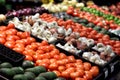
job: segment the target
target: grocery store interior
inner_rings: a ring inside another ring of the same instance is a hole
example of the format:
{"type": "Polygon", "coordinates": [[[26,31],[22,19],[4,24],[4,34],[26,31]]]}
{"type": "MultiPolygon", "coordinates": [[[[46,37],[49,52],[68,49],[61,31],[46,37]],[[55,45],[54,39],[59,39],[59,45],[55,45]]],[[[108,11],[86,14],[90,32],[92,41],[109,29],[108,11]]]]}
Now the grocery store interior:
{"type": "Polygon", "coordinates": [[[0,80],[120,80],[120,0],[0,0],[0,80]]]}

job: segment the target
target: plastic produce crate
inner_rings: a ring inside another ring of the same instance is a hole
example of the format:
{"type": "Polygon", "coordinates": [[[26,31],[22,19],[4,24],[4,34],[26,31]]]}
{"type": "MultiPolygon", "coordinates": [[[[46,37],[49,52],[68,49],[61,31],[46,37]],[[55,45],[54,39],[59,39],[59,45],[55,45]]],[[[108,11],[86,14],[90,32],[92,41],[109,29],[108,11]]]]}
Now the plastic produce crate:
{"type": "Polygon", "coordinates": [[[1,44],[0,45],[0,61],[2,61],[6,62],[4,61],[12,63],[14,65],[20,65],[23,60],[24,60],[25,56],[19,53],[14,51],[7,47],[1,44]]]}

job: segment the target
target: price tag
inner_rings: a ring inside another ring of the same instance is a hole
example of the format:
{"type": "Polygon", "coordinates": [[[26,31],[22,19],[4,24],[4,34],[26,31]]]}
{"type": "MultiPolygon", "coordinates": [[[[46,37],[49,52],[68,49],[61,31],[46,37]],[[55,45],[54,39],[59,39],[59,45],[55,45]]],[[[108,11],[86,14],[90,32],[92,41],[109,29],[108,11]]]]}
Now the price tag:
{"type": "Polygon", "coordinates": [[[108,77],[108,69],[106,68],[105,67],[104,72],[105,78],[108,77]]]}

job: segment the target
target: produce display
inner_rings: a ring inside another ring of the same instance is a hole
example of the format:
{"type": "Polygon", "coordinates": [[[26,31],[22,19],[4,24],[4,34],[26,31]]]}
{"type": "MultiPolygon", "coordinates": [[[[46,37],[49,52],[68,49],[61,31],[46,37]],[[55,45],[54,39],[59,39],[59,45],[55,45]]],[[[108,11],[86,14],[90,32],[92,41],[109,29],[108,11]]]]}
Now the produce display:
{"type": "Polygon", "coordinates": [[[120,2],[117,3],[112,5],[107,8],[111,11],[109,12],[111,12],[115,14],[116,15],[120,15],[120,10],[119,12],[120,8],[120,2]]]}
{"type": "MultiPolygon", "coordinates": [[[[2,26],[1,25],[0,30],[3,34],[1,34],[1,39],[2,39],[0,43],[14,50],[15,51],[25,55],[27,57],[24,59],[34,61],[36,66],[44,66],[48,71],[52,71],[56,74],[52,74],[54,73],[46,73],[42,74],[41,72],[40,76],[42,76],[48,79],[49,78],[53,80],[53,76],[55,78],[57,78],[53,75],[57,74],[56,75],[59,77],[63,77],[69,80],[81,79],[85,79],[90,80],[97,76],[99,73],[99,68],[97,66],[91,65],[92,64],[88,62],[84,62],[80,59],[75,59],[75,57],[71,55],[66,55],[62,52],[61,52],[53,45],[48,43],[47,41],[37,42],[36,41],[34,38],[30,37],[30,36],[29,32],[23,32],[17,31],[12,23],[10,23],[6,26],[2,26]],[[52,76],[46,76],[44,75],[49,75],[51,74],[52,76]]],[[[17,78],[22,75],[18,75],[13,78],[17,79],[16,78],[17,76],[17,78]]]]}
{"type": "Polygon", "coordinates": [[[78,32],[79,33],[81,37],[85,37],[90,38],[95,40],[95,43],[104,43],[106,45],[110,45],[112,47],[113,51],[115,51],[118,55],[120,52],[119,48],[120,44],[119,46],[120,42],[120,41],[110,40],[110,37],[107,35],[101,34],[103,33],[98,33],[97,31],[92,29],[93,28],[88,28],[81,25],[82,24],[75,23],[71,20],[63,21],[65,20],[59,19],[53,19],[55,18],[51,15],[47,14],[43,14],[39,17],[42,17],[40,18],[49,22],[51,22],[55,20],[57,20],[55,21],[59,24],[57,25],[64,26],[67,30],[69,28],[73,28],[71,29],[75,32],[78,32]]]}
{"type": "Polygon", "coordinates": [[[47,4],[43,4],[42,7],[44,7],[44,8],[49,10],[49,11],[54,13],[57,12],[62,12],[67,10],[69,6],[73,6],[74,7],[79,8],[84,6],[84,3],[78,3],[77,0],[63,0],[63,2],[58,4],[51,3],[47,4]]]}
{"type": "Polygon", "coordinates": [[[9,21],[15,24],[15,27],[21,30],[30,32],[31,34],[43,40],[45,40],[49,42],[50,43],[54,42],[60,39],[62,39],[71,34],[72,32],[72,30],[71,29],[67,30],[62,27],[58,26],[59,25],[55,22],[53,22],[47,23],[46,21],[42,21],[39,17],[39,14],[35,14],[37,15],[26,17],[26,18],[24,22],[19,20],[19,19],[15,17],[12,21],[9,21]]]}
{"type": "Polygon", "coordinates": [[[117,73],[120,66],[119,64],[120,62],[120,24],[119,7],[119,3],[116,5],[111,5],[111,7],[105,6],[100,6],[96,5],[93,1],[75,0],[42,0],[42,4],[41,7],[36,7],[30,8],[30,7],[17,10],[12,10],[5,14],[0,14],[0,80],[108,80],[108,77],[115,73],[117,73]],[[111,12],[115,10],[117,12],[111,12]]]}
{"type": "Polygon", "coordinates": [[[44,7],[36,7],[32,8],[26,8],[18,10],[9,11],[9,12],[5,14],[7,18],[8,17],[18,17],[27,15],[31,15],[37,13],[41,14],[44,13],[48,13],[48,9],[47,11],[44,7]]]}
{"type": "MultiPolygon", "coordinates": [[[[0,74],[1,72],[2,76],[6,76],[8,78],[12,80],[52,80],[50,79],[55,80],[60,78],[58,77],[57,76],[54,72],[47,72],[46,68],[42,66],[35,66],[33,62],[28,60],[26,60],[24,61],[23,62],[21,66],[13,66],[11,63],[7,62],[2,62],[0,65],[0,74]]],[[[65,80],[65,78],[62,79],[65,80]]]]}
{"type": "MultiPolygon", "coordinates": [[[[105,25],[103,25],[100,23],[101,21],[100,20],[97,20],[97,21],[93,20],[93,22],[92,21],[88,21],[90,19],[90,17],[93,18],[92,15],[89,14],[89,17],[86,17],[88,14],[83,14],[84,16],[80,18],[80,17],[74,17],[74,16],[71,16],[72,14],[69,13],[69,10],[71,10],[71,9],[68,9],[68,14],[64,12],[61,12],[61,13],[54,13],[53,16],[57,17],[57,18],[60,18],[64,20],[69,20],[69,19],[72,19],[75,22],[82,24],[84,26],[89,28],[90,27],[97,31],[98,32],[103,34],[106,34],[109,35],[112,40],[119,40],[119,37],[111,32],[113,32],[113,30],[111,31],[111,29],[109,29],[109,27],[107,25],[105,26],[105,25]],[[69,16],[68,14],[70,14],[69,16]],[[98,22],[97,24],[96,22],[98,22]],[[110,30],[108,31],[108,29],[110,30]],[[84,17],[84,18],[83,17],[84,17]],[[99,21],[99,22],[98,21],[99,21]]],[[[79,14],[82,15],[82,13],[79,14]]],[[[113,27],[110,27],[113,28],[113,27]]],[[[78,14],[78,13],[77,13],[78,14]]],[[[74,15],[74,14],[73,15],[74,15]]],[[[115,27],[115,26],[114,27],[115,27]]],[[[118,30],[119,30],[119,29],[118,30]]]]}

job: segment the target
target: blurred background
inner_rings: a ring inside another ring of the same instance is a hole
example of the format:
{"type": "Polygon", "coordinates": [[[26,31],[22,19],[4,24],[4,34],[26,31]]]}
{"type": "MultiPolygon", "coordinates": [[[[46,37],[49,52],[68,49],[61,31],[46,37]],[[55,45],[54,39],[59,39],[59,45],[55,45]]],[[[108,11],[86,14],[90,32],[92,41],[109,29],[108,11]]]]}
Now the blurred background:
{"type": "MultiPolygon", "coordinates": [[[[52,0],[0,0],[0,15],[1,13],[4,14],[8,12],[6,11],[15,10],[21,9],[27,7],[32,7],[39,6],[43,3],[41,2],[45,2],[54,1],[52,0]]],[[[116,3],[120,1],[120,0],[90,0],[91,1],[92,1],[96,4],[101,6],[102,5],[108,5],[109,6],[116,3]]],[[[89,1],[89,0],[77,0],[80,2],[84,2],[89,1]]],[[[55,2],[60,1],[64,1],[62,0],[54,0],[55,2]]]]}

